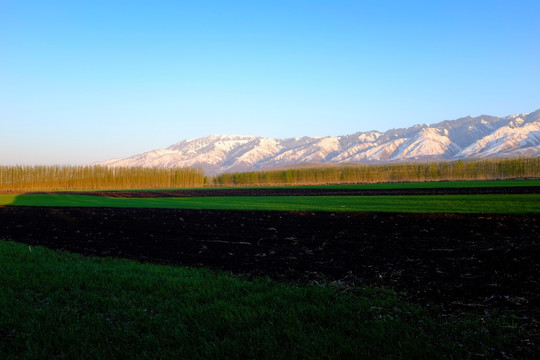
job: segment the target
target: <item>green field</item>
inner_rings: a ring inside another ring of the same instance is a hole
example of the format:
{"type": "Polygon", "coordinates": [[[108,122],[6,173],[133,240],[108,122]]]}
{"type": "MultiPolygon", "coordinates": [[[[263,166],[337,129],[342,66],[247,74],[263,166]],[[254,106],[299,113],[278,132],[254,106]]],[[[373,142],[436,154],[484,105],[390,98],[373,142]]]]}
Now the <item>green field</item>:
{"type": "Polygon", "coordinates": [[[0,205],[27,206],[92,207],[166,208],[183,209],[248,210],[305,211],[393,212],[454,213],[499,213],[522,214],[540,213],[540,194],[510,195],[499,194],[493,195],[440,195],[432,196],[422,195],[400,196],[251,196],[217,197],[163,198],[119,198],[99,196],[78,195],[42,194],[24,194],[22,195],[0,195],[0,205]]]}
{"type": "Polygon", "coordinates": [[[142,358],[210,359],[301,359],[352,359],[371,358],[402,359],[469,358],[475,353],[494,358],[510,350],[519,337],[519,331],[511,318],[465,315],[443,318],[399,299],[394,293],[367,288],[358,288],[346,293],[334,286],[294,286],[260,278],[249,281],[241,277],[208,270],[141,264],[133,261],[105,258],[93,258],[0,240],[0,262],[4,265],[0,275],[0,359],[79,358],[83,359],[142,358]]]}

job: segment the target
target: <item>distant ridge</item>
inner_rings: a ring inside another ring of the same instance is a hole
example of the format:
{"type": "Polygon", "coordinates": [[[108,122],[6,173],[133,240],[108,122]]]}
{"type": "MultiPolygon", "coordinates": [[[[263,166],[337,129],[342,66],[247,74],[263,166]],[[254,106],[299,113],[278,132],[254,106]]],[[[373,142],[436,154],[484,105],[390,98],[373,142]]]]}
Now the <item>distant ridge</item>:
{"type": "Polygon", "coordinates": [[[184,140],[166,148],[151,151],[123,159],[114,159],[94,164],[109,166],[176,167],[201,167],[209,175],[227,172],[239,172],[261,170],[313,164],[342,164],[361,163],[366,164],[420,161],[435,161],[465,159],[506,157],[534,157],[540,155],[540,110],[531,113],[512,115],[501,118],[486,115],[449,120],[430,125],[421,124],[406,128],[389,130],[385,132],[371,131],[336,137],[306,137],[281,139],[236,135],[213,135],[197,139],[184,140]]]}

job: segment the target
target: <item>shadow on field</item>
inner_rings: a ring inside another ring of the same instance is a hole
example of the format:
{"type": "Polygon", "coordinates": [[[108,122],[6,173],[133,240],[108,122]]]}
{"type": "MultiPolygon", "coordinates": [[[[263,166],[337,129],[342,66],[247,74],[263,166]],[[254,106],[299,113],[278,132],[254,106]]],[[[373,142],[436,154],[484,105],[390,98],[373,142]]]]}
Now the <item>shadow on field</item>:
{"type": "MultiPolygon", "coordinates": [[[[0,193],[0,207],[15,206],[44,206],[55,205],[51,203],[49,205],[43,196],[43,199],[36,198],[36,193],[19,193],[15,194],[9,193],[0,193]]],[[[41,193],[40,195],[45,195],[45,193],[41,193]]]]}

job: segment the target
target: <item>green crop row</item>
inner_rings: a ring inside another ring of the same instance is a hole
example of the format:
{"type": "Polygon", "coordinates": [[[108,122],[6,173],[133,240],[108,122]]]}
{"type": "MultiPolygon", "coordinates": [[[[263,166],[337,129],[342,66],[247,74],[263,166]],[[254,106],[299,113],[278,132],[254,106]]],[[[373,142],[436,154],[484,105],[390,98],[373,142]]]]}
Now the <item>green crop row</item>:
{"type": "Polygon", "coordinates": [[[454,359],[483,357],[492,358],[511,356],[519,339],[519,329],[510,317],[467,315],[442,317],[401,300],[392,292],[368,288],[356,288],[347,294],[332,286],[294,286],[260,278],[249,281],[241,277],[208,270],[144,264],[126,260],[105,258],[86,258],[81,256],[13,242],[0,241],[0,262],[3,266],[0,276],[0,358],[8,360],[17,359],[261,359],[454,359]]]}
{"type": "Polygon", "coordinates": [[[535,214],[540,213],[540,194],[508,195],[501,194],[489,195],[438,195],[434,196],[420,195],[398,196],[256,196],[210,197],[163,198],[123,198],[81,195],[39,194],[25,194],[21,195],[0,195],[0,205],[25,206],[92,207],[162,208],[191,209],[236,210],[310,211],[351,212],[406,212],[429,213],[483,213],[516,214],[535,214]]]}

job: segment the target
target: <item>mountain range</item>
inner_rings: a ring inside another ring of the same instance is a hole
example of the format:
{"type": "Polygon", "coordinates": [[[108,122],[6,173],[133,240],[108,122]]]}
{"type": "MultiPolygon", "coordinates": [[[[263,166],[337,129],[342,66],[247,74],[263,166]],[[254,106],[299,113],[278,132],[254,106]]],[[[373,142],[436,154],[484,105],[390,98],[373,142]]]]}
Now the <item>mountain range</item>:
{"type": "Polygon", "coordinates": [[[184,167],[200,167],[209,175],[227,172],[238,172],[262,170],[308,163],[325,164],[342,164],[361,163],[370,164],[390,162],[436,161],[504,157],[529,157],[540,156],[540,110],[531,113],[512,115],[500,118],[486,115],[449,120],[430,125],[420,124],[408,128],[394,129],[384,132],[376,131],[358,132],[353,135],[317,137],[300,137],[281,139],[252,136],[228,135],[213,135],[202,138],[185,140],[163,149],[154,150],[122,159],[112,159],[94,164],[108,166],[184,167]]]}

